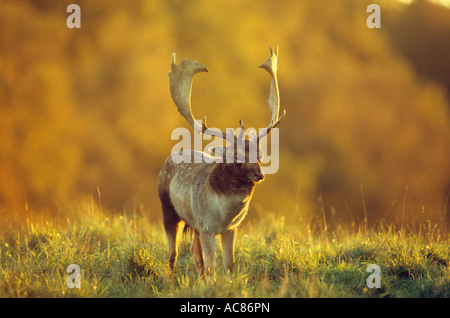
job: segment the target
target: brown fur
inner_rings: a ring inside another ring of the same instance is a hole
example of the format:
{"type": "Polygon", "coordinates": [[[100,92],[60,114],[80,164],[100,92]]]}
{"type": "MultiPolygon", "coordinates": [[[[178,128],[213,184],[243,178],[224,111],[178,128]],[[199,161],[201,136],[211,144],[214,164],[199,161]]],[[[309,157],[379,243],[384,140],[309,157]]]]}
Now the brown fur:
{"type": "MultiPolygon", "coordinates": [[[[245,217],[254,190],[255,184],[264,178],[259,162],[255,163],[183,163],[175,164],[169,156],[159,174],[158,185],[158,192],[160,199],[163,213],[164,225],[169,244],[169,265],[172,270],[177,262],[177,240],[181,222],[192,228],[194,233],[191,251],[196,269],[200,276],[204,275],[206,269],[208,273],[212,272],[214,267],[215,235],[221,234],[224,253],[224,264],[228,271],[232,272],[234,265],[234,241],[235,229],[245,217]]],[[[201,154],[191,151],[191,159],[201,154]]]]}

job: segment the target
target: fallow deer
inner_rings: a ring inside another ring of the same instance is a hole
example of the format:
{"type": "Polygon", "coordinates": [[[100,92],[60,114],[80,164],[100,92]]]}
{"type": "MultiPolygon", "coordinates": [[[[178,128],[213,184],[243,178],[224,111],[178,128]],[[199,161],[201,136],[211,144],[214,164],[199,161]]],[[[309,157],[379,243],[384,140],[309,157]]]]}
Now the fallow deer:
{"type": "Polygon", "coordinates": [[[215,261],[215,236],[221,234],[224,266],[231,273],[234,266],[234,245],[236,228],[246,216],[255,185],[264,179],[261,163],[262,154],[259,141],[281,122],[285,115],[285,110],[279,118],[279,94],[277,78],[277,63],[278,49],[270,49],[271,55],[260,67],[266,70],[272,78],[268,102],[272,115],[270,124],[257,134],[250,134],[248,140],[243,136],[244,124],[240,121],[241,131],[238,135],[210,129],[206,125],[206,117],[200,122],[193,117],[190,103],[193,76],[200,72],[209,72],[205,66],[196,61],[184,60],[179,64],[175,65],[175,52],[171,56],[171,72],[169,72],[170,94],[179,112],[197,132],[216,136],[229,141],[231,145],[216,148],[213,154],[195,151],[184,151],[180,154],[190,159],[176,164],[170,155],[166,160],[158,178],[158,192],[162,208],[164,226],[169,246],[169,265],[172,270],[177,262],[177,236],[183,222],[193,230],[193,241],[190,249],[197,272],[203,277],[206,269],[207,277],[214,273],[215,261]],[[250,150],[256,147],[258,151],[257,160],[250,160],[250,150]],[[230,162],[224,158],[228,155],[235,159],[230,162]],[[210,160],[218,156],[222,156],[224,160],[210,160]],[[239,143],[245,147],[238,147],[239,143]]]}

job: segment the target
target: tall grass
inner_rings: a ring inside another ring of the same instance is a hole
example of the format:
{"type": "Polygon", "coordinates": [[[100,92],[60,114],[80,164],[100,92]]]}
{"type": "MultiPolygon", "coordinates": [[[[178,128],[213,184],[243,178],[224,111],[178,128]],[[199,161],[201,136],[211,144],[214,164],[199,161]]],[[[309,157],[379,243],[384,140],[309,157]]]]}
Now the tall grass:
{"type": "Polygon", "coordinates": [[[236,244],[236,264],[234,273],[228,277],[222,267],[222,250],[218,238],[216,256],[216,275],[209,285],[198,279],[189,251],[191,238],[186,235],[179,245],[179,261],[174,272],[169,271],[167,264],[167,244],[161,222],[152,223],[145,215],[145,209],[134,209],[118,214],[107,213],[96,200],[89,198],[73,206],[73,210],[61,224],[56,225],[44,218],[37,221],[29,221],[20,228],[13,231],[4,228],[0,235],[0,297],[450,297],[449,236],[439,232],[436,226],[429,224],[416,233],[408,233],[393,226],[381,226],[367,229],[363,224],[359,227],[329,231],[312,231],[309,223],[298,226],[287,225],[284,219],[271,214],[255,222],[247,222],[239,229],[236,244]],[[372,263],[381,267],[381,288],[368,288],[366,281],[369,274],[366,269],[372,263]],[[81,270],[81,288],[68,288],[67,281],[69,274],[66,267],[71,264],[78,264],[81,270]]]}

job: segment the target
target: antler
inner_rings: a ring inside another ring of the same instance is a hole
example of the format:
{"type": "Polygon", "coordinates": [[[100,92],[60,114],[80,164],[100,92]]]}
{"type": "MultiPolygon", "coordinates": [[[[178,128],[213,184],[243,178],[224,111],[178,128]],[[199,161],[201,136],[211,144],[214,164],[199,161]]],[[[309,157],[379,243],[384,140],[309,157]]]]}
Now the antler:
{"type": "Polygon", "coordinates": [[[191,61],[187,59],[183,60],[179,65],[175,65],[175,53],[172,53],[171,62],[171,72],[169,72],[170,92],[172,98],[179,112],[189,123],[195,130],[202,133],[220,137],[227,140],[227,135],[225,132],[208,129],[206,125],[206,115],[203,119],[200,127],[199,121],[194,118],[191,107],[191,96],[193,76],[198,73],[203,72],[209,72],[208,68],[197,61],[191,61]]]}
{"type": "MultiPolygon", "coordinates": [[[[234,142],[235,138],[239,140],[243,138],[244,124],[240,119],[241,132],[237,138],[231,133],[229,137],[224,131],[208,129],[206,125],[206,116],[204,116],[201,125],[195,118],[192,113],[191,104],[191,96],[193,76],[198,73],[203,72],[209,72],[208,69],[197,61],[184,60],[178,65],[175,64],[175,53],[172,53],[171,62],[171,72],[169,72],[170,92],[172,98],[179,112],[189,123],[195,130],[201,133],[216,136],[234,142]]],[[[285,109],[279,118],[279,93],[277,77],[277,66],[278,48],[275,46],[275,51],[270,47],[271,56],[263,63],[258,67],[263,68],[271,75],[272,79],[270,86],[270,92],[268,102],[269,108],[272,113],[270,124],[264,129],[257,134],[257,142],[269,133],[274,128],[278,126],[286,114],[285,109]]]]}
{"type": "Polygon", "coordinates": [[[272,113],[271,121],[269,125],[263,130],[258,133],[258,141],[269,133],[271,129],[277,127],[283,119],[286,113],[285,109],[280,117],[278,117],[279,111],[279,103],[280,105],[279,93],[277,77],[277,66],[278,48],[276,45],[275,51],[270,47],[271,56],[262,64],[258,67],[265,69],[270,75],[272,79],[270,86],[270,90],[269,99],[267,100],[269,108],[272,113]]]}

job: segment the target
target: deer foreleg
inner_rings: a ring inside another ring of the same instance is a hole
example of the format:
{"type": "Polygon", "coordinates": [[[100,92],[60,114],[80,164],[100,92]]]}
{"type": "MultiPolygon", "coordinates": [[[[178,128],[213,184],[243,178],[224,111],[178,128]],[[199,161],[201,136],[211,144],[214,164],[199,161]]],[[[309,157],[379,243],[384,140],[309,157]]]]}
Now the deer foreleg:
{"type": "Polygon", "coordinates": [[[191,252],[193,259],[197,272],[200,277],[204,275],[204,263],[202,250],[202,246],[200,240],[200,235],[198,231],[194,230],[194,234],[192,243],[191,248],[191,252]]]}
{"type": "Polygon", "coordinates": [[[234,265],[234,249],[235,233],[235,229],[224,232],[221,235],[222,246],[223,252],[223,260],[225,269],[230,273],[233,271],[234,265]]]}
{"type": "Polygon", "coordinates": [[[214,272],[215,264],[215,234],[211,233],[206,230],[200,232],[200,239],[203,251],[204,257],[206,277],[208,278],[213,276],[214,272]]]}

